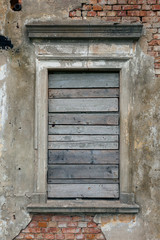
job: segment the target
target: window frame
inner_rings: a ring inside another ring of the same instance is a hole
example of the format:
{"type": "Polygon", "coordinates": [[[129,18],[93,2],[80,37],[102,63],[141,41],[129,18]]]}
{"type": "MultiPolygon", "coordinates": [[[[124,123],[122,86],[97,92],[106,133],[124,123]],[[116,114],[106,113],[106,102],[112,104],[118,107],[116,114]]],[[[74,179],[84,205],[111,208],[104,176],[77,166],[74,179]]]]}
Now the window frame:
{"type": "Polygon", "coordinates": [[[93,57],[89,59],[74,58],[70,59],[66,59],[62,57],[57,58],[44,56],[39,56],[36,60],[36,86],[35,109],[35,148],[37,151],[37,166],[35,186],[35,193],[38,197],[40,203],[47,203],[47,155],[48,147],[47,149],[48,123],[48,73],[51,69],[51,71],[94,71],[103,71],[107,72],[112,71],[119,71],[120,91],[120,97],[119,101],[120,107],[120,165],[119,169],[120,173],[120,201],[123,203],[129,203],[134,202],[134,198],[133,194],[131,190],[131,185],[129,151],[129,135],[128,122],[130,98],[128,82],[129,82],[129,74],[127,74],[127,66],[126,64],[129,59],[112,59],[112,60],[102,57],[93,57]]]}

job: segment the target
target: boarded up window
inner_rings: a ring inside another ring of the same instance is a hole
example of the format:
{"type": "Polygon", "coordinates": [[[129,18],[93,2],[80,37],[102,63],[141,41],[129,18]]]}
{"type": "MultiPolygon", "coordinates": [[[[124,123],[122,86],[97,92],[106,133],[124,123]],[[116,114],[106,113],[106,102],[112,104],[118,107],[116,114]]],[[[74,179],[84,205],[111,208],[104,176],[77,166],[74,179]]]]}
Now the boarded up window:
{"type": "Polygon", "coordinates": [[[119,198],[119,73],[92,72],[84,73],[56,72],[49,75],[49,114],[48,137],[48,198],[115,198],[119,198]]]}

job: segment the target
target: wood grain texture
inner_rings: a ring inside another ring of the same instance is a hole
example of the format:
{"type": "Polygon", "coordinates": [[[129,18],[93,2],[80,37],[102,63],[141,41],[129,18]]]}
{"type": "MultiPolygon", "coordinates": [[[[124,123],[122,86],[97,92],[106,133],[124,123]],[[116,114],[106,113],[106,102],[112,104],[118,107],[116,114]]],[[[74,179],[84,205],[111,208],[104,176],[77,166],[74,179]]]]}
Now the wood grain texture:
{"type": "Polygon", "coordinates": [[[49,94],[48,92],[49,98],[49,99],[53,99],[71,98],[99,98],[114,97],[118,97],[119,95],[119,89],[117,88],[110,88],[106,89],[49,89],[49,94]]]}
{"type": "Polygon", "coordinates": [[[113,113],[115,114],[103,113],[99,114],[97,113],[83,114],[79,113],[75,114],[63,114],[59,113],[57,114],[49,113],[49,124],[64,125],[62,124],[69,125],[107,125],[118,125],[119,119],[119,114],[113,113]]]}
{"type": "Polygon", "coordinates": [[[110,150],[114,149],[118,149],[118,142],[80,142],[76,141],[78,142],[48,142],[48,149],[112,149],[110,150]]]}
{"type": "Polygon", "coordinates": [[[49,74],[49,88],[107,88],[112,87],[110,88],[119,87],[119,74],[117,73],[91,73],[87,72],[89,73],[57,73],[49,74]]]}
{"type": "Polygon", "coordinates": [[[92,198],[118,198],[119,196],[119,185],[117,184],[48,184],[48,198],[92,198]]]}
{"type": "Polygon", "coordinates": [[[111,184],[115,183],[119,183],[119,179],[117,178],[118,179],[114,178],[116,179],[48,179],[48,183],[51,184],[78,184],[76,183],[83,184],[106,184],[110,183],[111,184]]]}
{"type": "Polygon", "coordinates": [[[89,99],[50,99],[49,102],[49,112],[109,112],[118,111],[118,98],[101,98],[95,99],[91,98],[89,99]]]}
{"type": "Polygon", "coordinates": [[[48,141],[51,142],[76,142],[89,143],[108,142],[118,142],[118,135],[48,135],[48,141]]]}
{"type": "Polygon", "coordinates": [[[81,179],[85,178],[94,179],[107,179],[118,178],[118,166],[116,165],[49,165],[48,168],[48,178],[51,179],[81,179]]]}
{"type": "Polygon", "coordinates": [[[51,164],[118,164],[119,162],[119,151],[117,150],[49,150],[48,153],[48,163],[51,164]]]}
{"type": "Polygon", "coordinates": [[[49,134],[56,134],[73,135],[71,134],[78,135],[76,134],[84,135],[89,134],[91,135],[96,134],[101,135],[99,134],[105,135],[110,134],[112,135],[117,134],[115,135],[119,134],[119,126],[93,126],[71,125],[49,125],[49,134]]]}

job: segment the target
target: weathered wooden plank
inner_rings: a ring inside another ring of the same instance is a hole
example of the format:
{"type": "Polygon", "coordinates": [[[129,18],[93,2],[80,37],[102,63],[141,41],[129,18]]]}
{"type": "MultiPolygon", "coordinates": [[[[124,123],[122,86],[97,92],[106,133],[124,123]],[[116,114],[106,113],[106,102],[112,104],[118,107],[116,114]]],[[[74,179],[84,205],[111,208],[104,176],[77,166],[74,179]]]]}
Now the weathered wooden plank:
{"type": "Polygon", "coordinates": [[[113,97],[118,97],[119,95],[119,89],[117,88],[109,88],[107,89],[49,89],[49,97],[50,99],[69,98],[97,98],[102,97],[100,98],[113,97]]]}
{"type": "Polygon", "coordinates": [[[80,142],[84,143],[82,142],[88,143],[86,142],[90,143],[95,142],[97,143],[100,142],[118,142],[118,135],[48,135],[48,141],[51,142],[80,142]]]}
{"type": "Polygon", "coordinates": [[[119,185],[117,184],[48,184],[48,198],[92,198],[118,198],[119,196],[119,185]]]}
{"type": "Polygon", "coordinates": [[[78,113],[76,114],[62,114],[60,113],[56,114],[50,113],[49,116],[49,124],[54,124],[59,125],[63,124],[68,125],[66,124],[85,125],[118,125],[119,119],[119,114],[114,113],[114,114],[105,113],[101,114],[96,113],[92,114],[93,113],[87,114],[82,114],[78,113]]]}
{"type": "Polygon", "coordinates": [[[105,88],[112,87],[110,88],[119,87],[119,74],[117,73],[64,73],[60,72],[62,73],[57,73],[49,74],[49,88],[105,88]]]}
{"type": "Polygon", "coordinates": [[[105,150],[110,149],[116,149],[114,150],[118,149],[118,142],[96,142],[98,143],[94,142],[91,143],[87,142],[48,142],[48,149],[107,149],[105,150]]]}
{"type": "Polygon", "coordinates": [[[119,183],[119,179],[118,178],[116,179],[48,179],[48,184],[78,184],[76,183],[83,184],[106,184],[110,183],[111,184],[115,183],[119,183]]]}
{"type": "Polygon", "coordinates": [[[75,179],[81,179],[86,178],[95,179],[100,178],[98,179],[107,178],[105,179],[110,178],[108,179],[114,178],[118,178],[118,165],[49,165],[48,168],[48,178],[51,179],[75,179]]]}
{"type": "Polygon", "coordinates": [[[95,99],[91,98],[89,99],[49,99],[49,112],[104,112],[109,111],[113,112],[114,111],[118,111],[118,98],[101,98],[95,99]]]}
{"type": "Polygon", "coordinates": [[[49,164],[118,164],[119,162],[119,151],[117,150],[49,150],[48,153],[49,158],[48,160],[49,164]]]}
{"type": "Polygon", "coordinates": [[[79,134],[83,135],[88,134],[99,134],[97,135],[104,134],[102,135],[110,134],[114,135],[115,134],[119,134],[119,126],[93,126],[71,125],[73,126],[67,125],[49,125],[49,134],[68,134],[70,135],[75,134],[75,135],[79,134]]]}

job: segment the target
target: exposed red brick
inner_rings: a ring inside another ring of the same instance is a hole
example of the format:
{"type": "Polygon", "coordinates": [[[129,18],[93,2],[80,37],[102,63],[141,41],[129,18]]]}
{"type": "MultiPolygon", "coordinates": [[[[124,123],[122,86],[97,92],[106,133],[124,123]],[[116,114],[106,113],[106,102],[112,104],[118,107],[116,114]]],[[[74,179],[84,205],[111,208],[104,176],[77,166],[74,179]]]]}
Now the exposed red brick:
{"type": "Polygon", "coordinates": [[[94,17],[98,14],[94,11],[89,11],[87,14],[88,17],[94,17]]]}
{"type": "Polygon", "coordinates": [[[160,34],[154,34],[154,36],[152,36],[156,39],[160,39],[160,34]]]}
{"type": "Polygon", "coordinates": [[[160,40],[151,40],[153,41],[149,42],[149,46],[158,46],[156,45],[160,46],[160,40]]]}
{"type": "Polygon", "coordinates": [[[62,233],[80,233],[81,229],[82,228],[77,228],[72,227],[68,228],[64,228],[62,229],[62,233]]]}
{"type": "Polygon", "coordinates": [[[85,240],[85,235],[83,234],[76,234],[76,239],[79,240],[85,240]]]}
{"type": "Polygon", "coordinates": [[[63,234],[56,234],[55,237],[56,240],[61,240],[65,239],[65,235],[63,234]]]}
{"type": "Polygon", "coordinates": [[[118,0],[118,4],[127,4],[128,0],[118,0]]]}
{"type": "Polygon", "coordinates": [[[25,239],[34,239],[34,234],[30,234],[26,233],[25,235],[25,239]]]}
{"type": "Polygon", "coordinates": [[[73,234],[65,234],[65,239],[68,240],[73,240],[75,237],[75,235],[73,234]]]}
{"type": "Polygon", "coordinates": [[[127,15],[129,16],[133,16],[133,17],[141,15],[140,14],[140,12],[138,11],[127,11],[127,15]]]}
{"type": "Polygon", "coordinates": [[[137,1],[135,0],[128,0],[128,4],[135,4],[136,6],[137,1]]]}
{"type": "Polygon", "coordinates": [[[145,4],[143,5],[142,6],[142,10],[150,10],[151,9],[151,5],[147,5],[145,4]]]}
{"type": "Polygon", "coordinates": [[[107,16],[106,15],[107,13],[103,11],[99,11],[101,12],[97,12],[97,15],[101,17],[107,16]]]}
{"type": "Polygon", "coordinates": [[[156,4],[156,0],[147,0],[147,3],[150,4],[156,4]]]}
{"type": "Polygon", "coordinates": [[[44,239],[52,239],[50,240],[55,239],[55,235],[50,233],[46,233],[44,237],[46,238],[44,239]]]}
{"type": "Polygon", "coordinates": [[[102,231],[98,228],[83,228],[82,232],[85,233],[90,234],[94,234],[99,233],[102,231]]]}
{"type": "Polygon", "coordinates": [[[69,13],[69,17],[73,17],[76,16],[76,11],[72,11],[69,13]]]}
{"type": "Polygon", "coordinates": [[[67,225],[69,227],[77,227],[78,226],[78,222],[72,221],[73,222],[68,222],[67,225]]]}
{"type": "Polygon", "coordinates": [[[103,6],[103,10],[106,11],[112,10],[112,6],[108,5],[104,5],[106,6],[103,6]]]}
{"type": "Polygon", "coordinates": [[[108,4],[115,5],[113,4],[117,4],[117,0],[108,0],[108,4]]]}
{"type": "Polygon", "coordinates": [[[88,11],[92,10],[92,5],[83,4],[82,10],[90,10],[88,11]]]}
{"type": "Polygon", "coordinates": [[[97,4],[97,0],[88,0],[89,4],[97,4]]]}
{"type": "Polygon", "coordinates": [[[97,224],[93,222],[88,222],[87,226],[90,228],[90,227],[94,227],[92,228],[97,227],[97,224]]]}
{"type": "Polygon", "coordinates": [[[122,6],[120,5],[113,5],[113,10],[121,10],[122,6]]]}
{"type": "Polygon", "coordinates": [[[123,7],[122,5],[122,10],[137,10],[141,9],[141,5],[124,5],[123,7]]]}
{"type": "Polygon", "coordinates": [[[152,10],[156,11],[160,10],[160,5],[152,5],[152,10]]]}
{"type": "Polygon", "coordinates": [[[52,221],[57,221],[58,222],[63,221],[61,222],[70,221],[73,219],[69,216],[59,215],[54,216],[52,217],[52,221]]]}
{"type": "Polygon", "coordinates": [[[117,13],[116,11],[108,11],[107,14],[107,16],[114,17],[118,14],[117,13]]]}
{"type": "Polygon", "coordinates": [[[94,11],[99,11],[103,10],[102,6],[98,5],[94,5],[93,8],[94,11]]]}
{"type": "Polygon", "coordinates": [[[126,11],[118,11],[117,16],[126,16],[126,11]]]}
{"type": "Polygon", "coordinates": [[[108,2],[108,0],[98,0],[98,3],[101,4],[107,4],[108,2]]]}
{"type": "Polygon", "coordinates": [[[105,240],[105,239],[104,235],[100,233],[101,234],[97,234],[96,237],[97,240],[105,240]]]}
{"type": "Polygon", "coordinates": [[[96,235],[94,234],[87,234],[86,236],[86,240],[95,240],[96,239],[96,235]]]}
{"type": "Polygon", "coordinates": [[[38,227],[47,227],[47,222],[38,222],[38,227]]]}
{"type": "Polygon", "coordinates": [[[67,227],[67,222],[58,222],[58,227],[67,227]]]}

